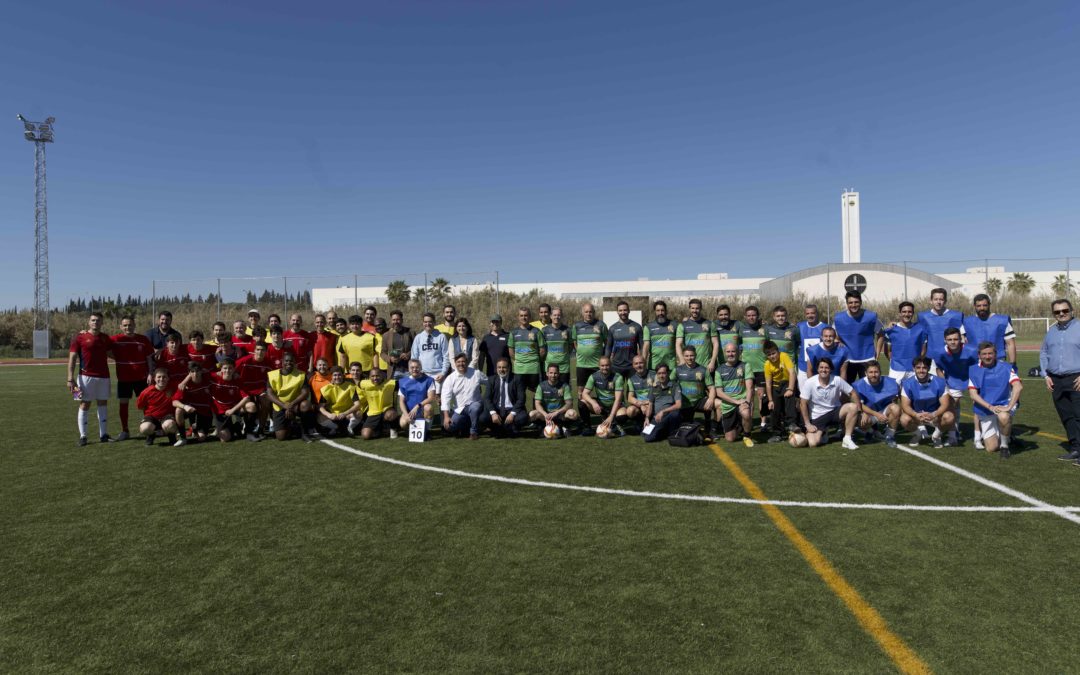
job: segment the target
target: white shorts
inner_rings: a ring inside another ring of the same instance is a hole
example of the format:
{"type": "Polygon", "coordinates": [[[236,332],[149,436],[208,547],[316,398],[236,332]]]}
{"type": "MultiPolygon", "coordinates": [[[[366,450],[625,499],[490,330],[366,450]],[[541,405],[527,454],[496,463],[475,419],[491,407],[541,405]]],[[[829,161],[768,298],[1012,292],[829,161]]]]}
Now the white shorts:
{"type": "Polygon", "coordinates": [[[898,385],[902,385],[902,382],[907,379],[914,376],[914,371],[900,371],[890,368],[888,376],[896,381],[898,385]]]}
{"type": "Polygon", "coordinates": [[[950,388],[946,386],[946,391],[951,398],[956,399],[962,399],[964,391],[950,388]]]}
{"type": "MultiPolygon", "coordinates": [[[[997,414],[986,416],[981,416],[977,417],[982,438],[986,439],[1000,435],[1000,428],[997,414]]],[[[1009,412],[1010,417],[1015,414],[1016,408],[1012,408],[1009,412]]]]}
{"type": "Polygon", "coordinates": [[[79,374],[77,382],[80,392],[80,401],[108,400],[110,398],[111,388],[111,383],[110,378],[94,377],[79,374]]]}

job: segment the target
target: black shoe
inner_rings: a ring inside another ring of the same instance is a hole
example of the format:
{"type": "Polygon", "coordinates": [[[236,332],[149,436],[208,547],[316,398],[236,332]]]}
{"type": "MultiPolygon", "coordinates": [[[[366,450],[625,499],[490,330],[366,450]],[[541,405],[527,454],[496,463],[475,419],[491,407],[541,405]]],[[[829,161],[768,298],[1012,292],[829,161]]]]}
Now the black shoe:
{"type": "Polygon", "coordinates": [[[767,443],[776,443],[780,442],[784,440],[780,435],[774,435],[770,437],[769,437],[767,441],[767,443]]]}
{"type": "Polygon", "coordinates": [[[1059,460],[1066,461],[1073,461],[1080,460],[1080,449],[1076,449],[1058,457],[1059,460]]]}
{"type": "Polygon", "coordinates": [[[154,435],[148,435],[145,439],[145,444],[148,448],[149,447],[154,445],[155,437],[154,435]]]}
{"type": "Polygon", "coordinates": [[[1012,454],[1010,449],[1005,446],[1001,446],[999,450],[999,455],[1000,459],[1005,460],[1011,458],[1012,454]]]}
{"type": "Polygon", "coordinates": [[[86,436],[82,436],[79,438],[78,445],[80,447],[84,447],[88,444],[88,440],[86,436]]]}
{"type": "Polygon", "coordinates": [[[107,434],[104,434],[100,436],[100,442],[103,443],[109,443],[114,442],[112,438],[107,434]]]}

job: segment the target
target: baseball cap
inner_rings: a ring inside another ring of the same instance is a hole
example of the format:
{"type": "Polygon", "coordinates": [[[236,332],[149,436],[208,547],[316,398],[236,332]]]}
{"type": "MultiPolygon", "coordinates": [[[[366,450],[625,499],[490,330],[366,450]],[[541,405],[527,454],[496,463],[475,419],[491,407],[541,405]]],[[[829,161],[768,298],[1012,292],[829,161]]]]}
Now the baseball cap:
{"type": "Polygon", "coordinates": [[[260,312],[257,309],[253,308],[248,311],[247,315],[249,316],[253,315],[257,316],[261,316],[260,312]]]}
{"type": "Polygon", "coordinates": [[[493,314],[490,318],[490,322],[497,322],[501,323],[503,320],[501,316],[501,314],[493,314]]]}

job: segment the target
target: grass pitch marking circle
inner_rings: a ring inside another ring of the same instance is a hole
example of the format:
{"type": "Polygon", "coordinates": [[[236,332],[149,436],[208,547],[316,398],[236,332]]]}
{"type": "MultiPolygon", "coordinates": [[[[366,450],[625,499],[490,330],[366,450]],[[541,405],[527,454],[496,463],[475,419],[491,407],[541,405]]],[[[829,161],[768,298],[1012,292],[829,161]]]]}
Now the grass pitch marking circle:
{"type": "Polygon", "coordinates": [[[631,497],[758,506],[764,505],[855,510],[955,512],[1025,512],[1052,513],[1056,510],[1080,513],[1080,507],[1006,506],[979,506],[887,504],[801,501],[793,500],[767,500],[709,495],[700,495],[630,490],[532,480],[489,474],[483,474],[416,463],[367,452],[324,438],[322,443],[339,450],[367,459],[417,470],[464,478],[476,479],[515,485],[631,497]]]}

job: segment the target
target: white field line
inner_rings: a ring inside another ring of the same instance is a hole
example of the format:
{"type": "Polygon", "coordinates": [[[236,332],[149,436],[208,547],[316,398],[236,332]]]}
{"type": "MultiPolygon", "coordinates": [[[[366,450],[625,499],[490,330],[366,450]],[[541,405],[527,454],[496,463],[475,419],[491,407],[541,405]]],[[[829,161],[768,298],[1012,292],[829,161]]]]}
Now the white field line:
{"type": "Polygon", "coordinates": [[[644,491],[607,488],[522,479],[488,474],[481,474],[405,461],[358,450],[325,438],[322,443],[363,458],[412,469],[459,477],[477,479],[509,484],[623,496],[699,502],[740,504],[758,506],[768,504],[777,506],[864,510],[899,511],[978,512],[1080,512],[1080,507],[1057,507],[1039,502],[1040,506],[969,506],[888,504],[796,501],[788,500],[759,500],[743,498],[644,491]]]}
{"type": "Polygon", "coordinates": [[[1014,489],[914,449],[898,444],[898,448],[909,454],[946,469],[971,480],[1010,496],[1018,500],[1034,505],[1038,510],[1050,512],[1073,523],[1080,524],[1080,517],[1073,512],[1078,510],[1074,507],[1063,507],[1055,506],[1014,489]]]}

